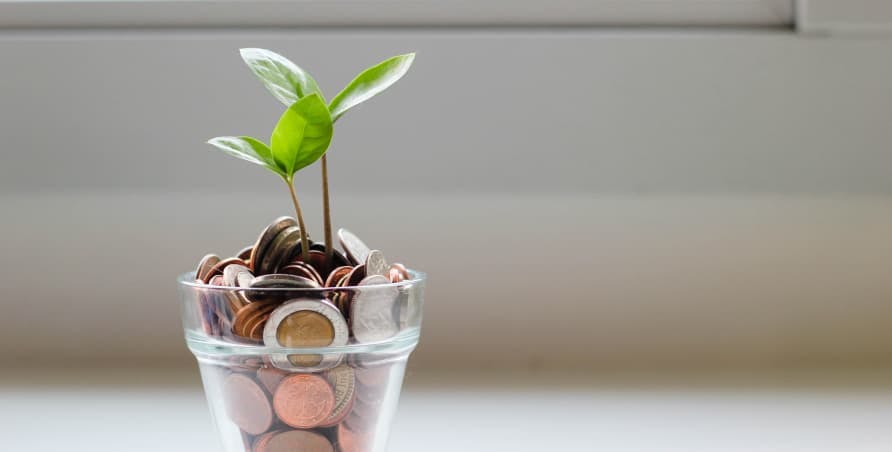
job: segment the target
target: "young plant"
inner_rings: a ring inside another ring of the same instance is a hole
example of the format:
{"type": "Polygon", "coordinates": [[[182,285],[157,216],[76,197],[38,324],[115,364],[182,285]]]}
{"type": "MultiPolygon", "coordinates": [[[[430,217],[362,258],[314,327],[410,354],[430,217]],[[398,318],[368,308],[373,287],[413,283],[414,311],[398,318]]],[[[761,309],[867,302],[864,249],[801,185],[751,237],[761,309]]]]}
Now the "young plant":
{"type": "Polygon", "coordinates": [[[309,246],[307,231],[294,186],[294,176],[297,171],[310,165],[324,155],[330,144],[333,132],[333,122],[327,106],[320,94],[312,92],[294,100],[281,116],[271,135],[269,145],[255,138],[247,136],[227,136],[212,138],[208,143],[230,155],[262,166],[279,175],[288,187],[300,228],[301,254],[304,262],[309,262],[308,256],[309,246]]]}
{"type": "MultiPolygon", "coordinates": [[[[321,90],[311,75],[286,58],[269,50],[253,48],[241,49],[241,56],[250,69],[260,80],[274,97],[286,105],[290,105],[296,101],[315,94],[323,98],[321,90]]],[[[332,100],[328,105],[332,122],[336,121],[348,110],[382,92],[401,78],[408,70],[414,60],[414,53],[394,56],[363,71],[338,94],[332,100]]],[[[328,168],[326,154],[322,154],[321,162],[324,229],[324,237],[326,249],[326,266],[330,266],[333,251],[330,201],[328,183],[328,168]]]]}

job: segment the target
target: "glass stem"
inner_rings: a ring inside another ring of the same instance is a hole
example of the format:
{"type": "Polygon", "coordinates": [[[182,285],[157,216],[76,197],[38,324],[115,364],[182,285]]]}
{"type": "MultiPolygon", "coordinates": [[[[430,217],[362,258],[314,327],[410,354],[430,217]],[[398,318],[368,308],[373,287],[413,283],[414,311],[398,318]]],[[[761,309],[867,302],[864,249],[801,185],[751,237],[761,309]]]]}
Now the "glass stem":
{"type": "Polygon", "coordinates": [[[297,217],[300,230],[301,250],[301,255],[303,262],[309,264],[309,247],[307,231],[294,187],[292,178],[292,180],[286,180],[294,206],[297,217]]]}

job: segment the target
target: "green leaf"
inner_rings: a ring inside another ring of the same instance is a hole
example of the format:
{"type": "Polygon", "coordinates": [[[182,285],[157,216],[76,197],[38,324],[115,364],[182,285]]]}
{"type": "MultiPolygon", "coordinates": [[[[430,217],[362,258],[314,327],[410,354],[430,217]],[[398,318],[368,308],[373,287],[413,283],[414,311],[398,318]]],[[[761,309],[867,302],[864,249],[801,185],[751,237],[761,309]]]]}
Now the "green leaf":
{"type": "Polygon", "coordinates": [[[386,89],[401,78],[408,70],[414,60],[415,54],[410,53],[403,55],[395,56],[365,70],[352,81],[330,102],[329,109],[334,122],[349,109],[371,98],[386,89]]]}
{"type": "Polygon", "coordinates": [[[244,48],[239,51],[243,59],[250,69],[261,81],[275,98],[287,106],[308,95],[315,93],[323,97],[321,90],[314,79],[308,73],[286,58],[274,52],[265,49],[253,48],[244,48]]]}
{"type": "Polygon", "coordinates": [[[213,138],[207,143],[230,155],[240,159],[266,167],[279,174],[283,173],[282,169],[278,167],[272,157],[272,153],[266,145],[260,141],[251,137],[242,137],[225,136],[213,138]]]}
{"type": "Polygon", "coordinates": [[[272,155],[277,165],[284,170],[286,178],[290,178],[297,171],[311,164],[320,158],[328,148],[331,141],[333,131],[332,120],[325,102],[316,94],[310,94],[291,105],[282,115],[271,136],[272,155]]]}

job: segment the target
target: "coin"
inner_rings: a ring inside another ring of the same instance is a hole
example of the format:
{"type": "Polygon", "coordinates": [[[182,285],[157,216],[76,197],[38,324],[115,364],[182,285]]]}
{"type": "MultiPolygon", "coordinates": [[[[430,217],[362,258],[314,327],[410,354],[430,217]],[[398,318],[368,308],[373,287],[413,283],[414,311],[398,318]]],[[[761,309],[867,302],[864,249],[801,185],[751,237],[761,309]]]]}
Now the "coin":
{"type": "Polygon", "coordinates": [[[282,379],[283,379],[289,374],[282,370],[270,367],[262,367],[257,370],[256,375],[257,379],[268,391],[272,395],[275,391],[282,379]]]}
{"type": "Polygon", "coordinates": [[[371,250],[369,253],[365,262],[366,275],[377,275],[386,276],[389,267],[382,252],[378,250],[371,250]]]}
{"type": "Polygon", "coordinates": [[[289,430],[274,433],[259,440],[255,444],[254,452],[334,452],[334,448],[329,440],[321,434],[312,431],[302,430],[289,430]]]}
{"type": "Polygon", "coordinates": [[[230,374],[224,381],[222,387],[225,408],[229,418],[241,429],[249,434],[256,435],[263,433],[271,427],[273,422],[273,415],[267,395],[260,386],[249,377],[238,373],[230,374]]]}
{"type": "Polygon", "coordinates": [[[208,254],[203,257],[200,261],[197,268],[196,273],[196,279],[201,281],[207,284],[211,275],[209,274],[214,265],[216,265],[220,260],[219,256],[212,254],[208,254]]]}
{"type": "Polygon", "coordinates": [[[346,229],[342,228],[338,230],[338,236],[342,247],[346,252],[348,257],[354,265],[365,263],[371,250],[365,243],[354,234],[346,229]]]}
{"type": "Polygon", "coordinates": [[[340,452],[367,452],[371,450],[371,439],[369,435],[360,434],[356,432],[345,423],[338,425],[337,436],[338,447],[340,452]]]}
{"type": "Polygon", "coordinates": [[[345,320],[336,307],[327,301],[316,299],[303,299],[299,298],[285,302],[273,311],[267,323],[263,333],[263,340],[265,345],[275,347],[285,347],[289,348],[302,347],[341,346],[346,344],[349,337],[349,331],[345,320]]]}
{"type": "Polygon", "coordinates": [[[266,311],[248,323],[245,329],[249,338],[256,341],[262,341],[262,333],[266,323],[270,315],[266,311]]]}
{"type": "Polygon", "coordinates": [[[396,287],[386,285],[379,287],[374,287],[388,282],[387,278],[379,275],[372,275],[362,280],[359,284],[362,288],[354,294],[350,307],[350,322],[354,338],[361,343],[377,342],[388,339],[396,334],[399,330],[399,321],[397,311],[398,292],[396,287]]]}
{"type": "Polygon", "coordinates": [[[251,254],[253,250],[253,245],[249,245],[239,251],[236,255],[239,258],[246,262],[250,260],[251,254]]]}
{"type": "Polygon", "coordinates": [[[244,288],[250,287],[251,283],[253,282],[255,278],[252,273],[248,272],[242,272],[237,274],[236,279],[236,286],[241,287],[246,287],[244,288]]]}
{"type": "Polygon", "coordinates": [[[245,293],[246,297],[252,301],[257,302],[271,301],[272,302],[281,302],[294,295],[286,291],[266,290],[260,289],[313,289],[321,287],[314,280],[298,276],[286,274],[270,274],[256,277],[252,280],[248,288],[251,289],[245,293]]]}
{"type": "Polygon", "coordinates": [[[280,217],[275,220],[262,232],[253,246],[250,259],[252,271],[257,272],[261,260],[268,246],[277,235],[287,228],[297,226],[297,223],[292,217],[280,217]]]}
{"type": "Polygon", "coordinates": [[[218,261],[208,272],[206,276],[208,278],[218,275],[222,275],[225,268],[230,265],[236,264],[240,265],[244,265],[246,263],[240,259],[235,257],[231,257],[218,261]]]}
{"type": "Polygon", "coordinates": [[[347,275],[353,268],[350,266],[339,266],[331,271],[327,278],[325,282],[324,287],[335,287],[340,279],[347,275]]]}
{"type": "Polygon", "coordinates": [[[275,412],[284,423],[294,428],[315,428],[331,414],[335,404],[335,395],[332,388],[325,379],[317,375],[309,374],[294,374],[287,377],[280,382],[273,397],[273,405],[275,412]]]}
{"type": "Polygon", "coordinates": [[[281,268],[277,271],[284,274],[291,274],[297,276],[301,276],[306,278],[315,280],[321,287],[324,281],[318,271],[312,266],[301,261],[296,261],[281,268]]]}
{"type": "Polygon", "coordinates": [[[345,287],[352,287],[358,285],[366,276],[366,270],[365,265],[357,265],[351,272],[348,276],[345,287]]]}
{"type": "Polygon", "coordinates": [[[255,325],[257,320],[264,315],[269,314],[276,307],[275,303],[265,303],[258,302],[248,304],[237,311],[234,316],[232,328],[233,333],[239,336],[247,338],[250,337],[250,329],[255,325]]]}
{"type": "Polygon", "coordinates": [[[407,268],[402,264],[398,263],[394,263],[390,265],[390,271],[391,273],[395,271],[399,274],[399,280],[394,282],[398,282],[411,279],[411,276],[407,268]]]}
{"type": "MultiPolygon", "coordinates": [[[[330,264],[330,268],[333,268],[341,266],[352,266],[350,262],[346,256],[336,248],[332,250],[332,261],[330,264]]],[[[325,253],[326,249],[325,244],[321,242],[315,242],[310,248],[311,251],[317,251],[325,253]]]]}
{"type": "MultiPolygon", "coordinates": [[[[324,278],[328,275],[325,264],[325,254],[326,253],[314,250],[312,250],[308,253],[308,257],[309,261],[308,264],[315,268],[324,278]]],[[[293,261],[302,262],[302,257],[297,255],[293,261]]]]}
{"type": "Polygon", "coordinates": [[[240,264],[233,264],[224,268],[223,275],[222,274],[224,285],[231,287],[238,287],[238,279],[239,273],[245,272],[253,277],[253,275],[248,267],[244,265],[240,264]]]}
{"type": "Polygon", "coordinates": [[[356,393],[354,370],[350,367],[346,365],[341,365],[328,371],[325,375],[332,386],[335,394],[335,405],[330,416],[319,425],[322,427],[328,427],[333,426],[339,423],[348,415],[352,408],[356,393]]]}
{"type": "Polygon", "coordinates": [[[300,240],[300,229],[296,225],[285,229],[275,237],[265,251],[259,263],[259,268],[258,273],[263,274],[272,273],[277,271],[278,267],[287,263],[287,259],[292,251],[300,240]]]}
{"type": "Polygon", "coordinates": [[[363,365],[355,369],[355,379],[364,387],[381,387],[385,386],[390,374],[390,365],[372,365],[367,367],[363,365]]]}

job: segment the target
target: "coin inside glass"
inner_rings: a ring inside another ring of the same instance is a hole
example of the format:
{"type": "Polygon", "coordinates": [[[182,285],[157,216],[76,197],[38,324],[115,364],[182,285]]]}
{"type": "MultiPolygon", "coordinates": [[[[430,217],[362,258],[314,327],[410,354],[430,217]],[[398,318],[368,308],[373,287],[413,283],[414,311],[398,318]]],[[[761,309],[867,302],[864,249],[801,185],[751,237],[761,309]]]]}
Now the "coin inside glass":
{"type": "Polygon", "coordinates": [[[323,315],[314,311],[298,311],[284,318],[277,328],[276,335],[278,343],[285,347],[321,347],[329,345],[334,338],[334,327],[330,321],[323,315]]]}

